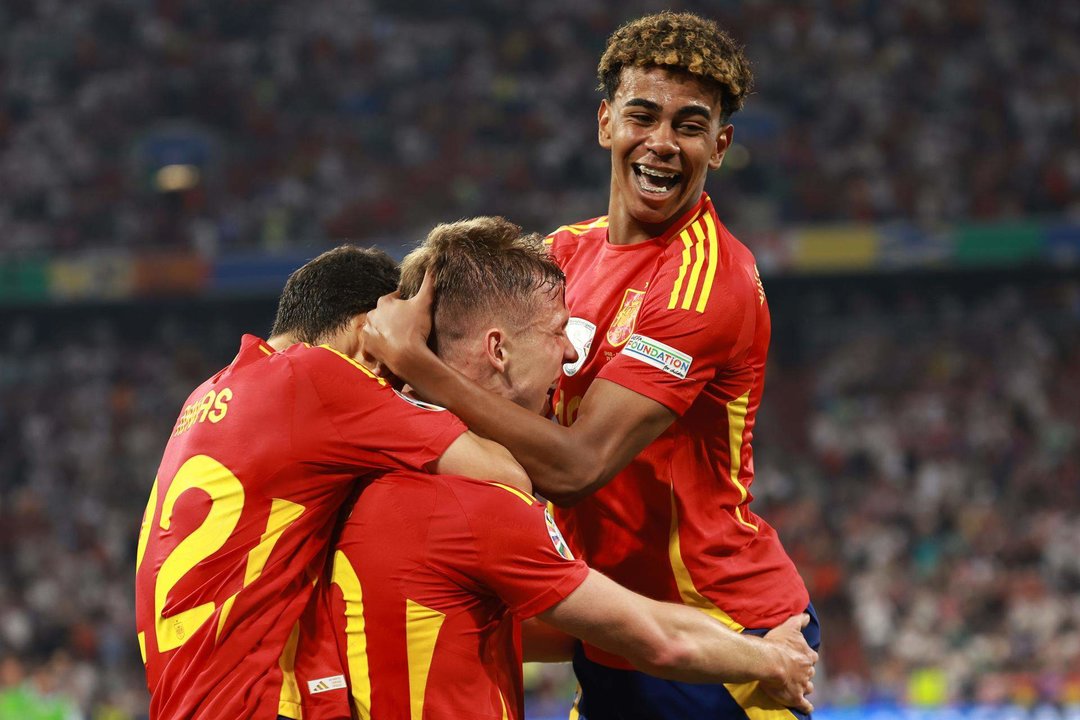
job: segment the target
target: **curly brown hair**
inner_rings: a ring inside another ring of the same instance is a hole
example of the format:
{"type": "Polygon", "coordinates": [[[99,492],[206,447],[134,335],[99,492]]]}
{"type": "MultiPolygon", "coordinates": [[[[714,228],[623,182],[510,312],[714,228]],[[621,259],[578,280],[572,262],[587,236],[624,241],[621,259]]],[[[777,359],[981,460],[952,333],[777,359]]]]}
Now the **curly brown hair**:
{"type": "Polygon", "coordinates": [[[610,36],[598,66],[599,87],[611,102],[620,82],[621,71],[626,67],[661,67],[688,74],[699,79],[718,93],[721,101],[721,120],[726,123],[732,114],[742,108],[745,98],[753,88],[753,75],[742,47],[714,22],[694,14],[667,11],[634,20],[620,27],[610,36]]]}

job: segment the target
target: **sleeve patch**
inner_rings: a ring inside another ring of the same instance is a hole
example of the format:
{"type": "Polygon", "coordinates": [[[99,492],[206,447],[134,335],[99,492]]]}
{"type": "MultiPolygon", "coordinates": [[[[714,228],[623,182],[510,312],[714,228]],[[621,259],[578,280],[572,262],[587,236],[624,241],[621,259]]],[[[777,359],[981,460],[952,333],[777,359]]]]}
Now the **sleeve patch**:
{"type": "Polygon", "coordinates": [[[441,412],[445,411],[445,408],[434,404],[425,402],[409,396],[395,389],[394,390],[395,394],[400,398],[418,408],[435,412],[441,412]]]}
{"type": "Polygon", "coordinates": [[[640,334],[635,334],[630,337],[621,353],[639,360],[680,379],[686,378],[693,361],[692,357],[656,340],[640,334]]]}
{"type": "Polygon", "coordinates": [[[569,377],[575,375],[584,364],[589,354],[596,331],[596,325],[582,318],[571,317],[567,323],[566,332],[578,355],[578,359],[573,363],[564,363],[563,368],[564,374],[569,377]]]}
{"type": "Polygon", "coordinates": [[[557,552],[564,558],[568,560],[574,560],[573,555],[563,537],[553,517],[550,507],[545,509],[545,518],[549,536],[557,552]]]}

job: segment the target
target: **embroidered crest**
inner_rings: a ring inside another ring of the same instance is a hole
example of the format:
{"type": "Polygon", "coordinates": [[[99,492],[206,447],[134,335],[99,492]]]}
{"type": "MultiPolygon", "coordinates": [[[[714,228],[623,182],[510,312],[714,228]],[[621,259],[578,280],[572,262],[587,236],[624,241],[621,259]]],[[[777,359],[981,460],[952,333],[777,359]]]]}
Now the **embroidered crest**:
{"type": "Polygon", "coordinates": [[[628,288],[625,292],[622,303],[614,319],[608,329],[606,337],[608,342],[615,347],[623,345],[632,335],[638,313],[645,295],[645,291],[628,288]]]}

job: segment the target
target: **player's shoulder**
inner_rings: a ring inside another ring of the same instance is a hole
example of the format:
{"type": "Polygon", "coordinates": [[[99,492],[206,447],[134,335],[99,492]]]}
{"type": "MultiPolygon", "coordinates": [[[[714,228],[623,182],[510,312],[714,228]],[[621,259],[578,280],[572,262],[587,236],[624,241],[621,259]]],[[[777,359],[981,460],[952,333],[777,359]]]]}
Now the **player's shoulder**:
{"type": "Polygon", "coordinates": [[[336,382],[343,380],[359,380],[365,386],[390,390],[389,383],[383,378],[378,377],[374,372],[355,359],[327,345],[312,345],[305,343],[297,343],[278,354],[277,360],[286,363],[290,368],[304,372],[321,381],[336,382]]]}
{"type": "Polygon", "coordinates": [[[544,241],[546,245],[555,250],[566,247],[574,247],[581,242],[596,238],[606,238],[608,223],[608,217],[604,215],[576,223],[561,226],[547,235],[544,241]]]}
{"type": "Polygon", "coordinates": [[[732,303],[741,303],[756,294],[756,267],[753,254],[719,220],[709,207],[672,234],[653,292],[665,293],[668,310],[694,312],[698,314],[724,313],[732,311],[732,303]]]}
{"type": "Polygon", "coordinates": [[[492,481],[475,479],[462,476],[439,475],[431,477],[433,482],[439,485],[441,490],[454,498],[465,516],[473,523],[479,522],[485,526],[495,521],[518,517],[530,517],[538,512],[542,512],[543,506],[532,494],[514,486],[492,481]]]}

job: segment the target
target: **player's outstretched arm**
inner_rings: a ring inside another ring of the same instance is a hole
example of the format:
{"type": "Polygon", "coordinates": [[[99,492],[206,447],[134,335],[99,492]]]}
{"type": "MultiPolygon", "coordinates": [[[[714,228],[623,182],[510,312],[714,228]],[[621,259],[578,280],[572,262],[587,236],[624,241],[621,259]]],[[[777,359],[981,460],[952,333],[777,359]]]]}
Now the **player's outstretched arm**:
{"type": "Polygon", "coordinates": [[[581,400],[574,423],[567,427],[560,426],[480,387],[441,361],[427,346],[433,283],[428,275],[418,295],[403,301],[394,294],[381,298],[376,309],[368,314],[364,329],[364,353],[384,364],[428,400],[450,409],[474,431],[505,446],[525,469],[539,492],[557,504],[570,505],[603,486],[675,420],[675,414],[664,405],[605,379],[595,381],[581,400]]]}
{"type": "Polygon", "coordinates": [[[808,622],[808,616],[795,616],[763,638],[737,633],[699,611],[686,606],[657,602],[631,592],[596,571],[590,571],[586,580],[564,600],[538,616],[543,621],[602,649],[625,657],[640,670],[664,678],[689,682],[740,682],[761,681],[763,689],[784,705],[809,713],[813,706],[806,697],[813,689],[812,679],[818,654],[807,645],[798,630],[808,622]]]}
{"type": "Polygon", "coordinates": [[[531,494],[533,487],[526,472],[507,449],[497,443],[478,436],[469,430],[456,439],[438,459],[430,470],[434,473],[445,475],[457,475],[484,480],[491,480],[515,487],[531,494]]]}

